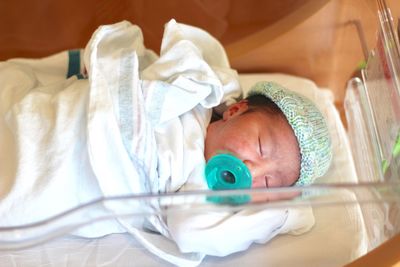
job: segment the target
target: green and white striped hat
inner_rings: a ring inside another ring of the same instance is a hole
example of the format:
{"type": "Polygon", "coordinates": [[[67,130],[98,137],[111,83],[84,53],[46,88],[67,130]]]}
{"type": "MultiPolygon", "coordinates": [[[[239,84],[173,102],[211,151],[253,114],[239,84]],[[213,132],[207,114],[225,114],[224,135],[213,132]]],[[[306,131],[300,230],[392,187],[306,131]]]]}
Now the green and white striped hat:
{"type": "Polygon", "coordinates": [[[262,95],[267,97],[273,101],[281,110],[294,131],[296,137],[300,148],[301,158],[301,164],[300,175],[296,185],[307,185],[313,183],[315,179],[325,174],[329,167],[332,157],[332,146],[328,128],[325,120],[322,114],[311,100],[276,83],[272,82],[259,82],[249,90],[248,96],[255,95],[262,95]]]}

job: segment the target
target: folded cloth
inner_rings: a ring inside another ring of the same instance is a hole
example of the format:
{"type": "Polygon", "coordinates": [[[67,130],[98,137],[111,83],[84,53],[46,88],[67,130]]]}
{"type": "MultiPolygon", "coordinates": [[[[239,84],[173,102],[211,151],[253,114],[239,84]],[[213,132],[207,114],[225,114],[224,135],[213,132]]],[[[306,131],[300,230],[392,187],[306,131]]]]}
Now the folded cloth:
{"type": "MultiPolygon", "coordinates": [[[[230,68],[226,55],[220,43],[203,30],[171,20],[166,26],[159,56],[144,47],[141,30],[127,21],[101,27],[93,34],[82,55],[81,51],[67,51],[50,57],[37,60],[17,59],[0,63],[0,116],[0,147],[2,151],[0,171],[1,194],[0,211],[0,226],[10,226],[30,223],[45,219],[97,198],[131,194],[173,192],[179,190],[201,190],[207,188],[203,175],[205,160],[203,154],[206,129],[211,117],[211,109],[222,103],[229,104],[242,94],[236,72],[230,68]]],[[[134,220],[118,219],[97,223],[93,226],[81,228],[74,233],[86,237],[99,237],[107,234],[127,231],[135,236],[146,248],[168,261],[181,265],[197,265],[206,254],[225,255],[245,249],[253,242],[266,242],[278,233],[277,229],[283,229],[279,233],[302,229],[307,230],[313,223],[312,211],[308,210],[301,214],[309,219],[296,222],[297,213],[288,209],[281,212],[263,213],[250,216],[245,212],[235,214],[229,213],[213,214],[190,214],[165,218],[158,216],[134,220]],[[249,226],[241,225],[244,233],[231,241],[229,248],[221,250],[217,247],[207,248],[207,243],[190,247],[190,239],[203,233],[199,229],[191,227],[192,221],[197,225],[208,221],[214,225],[202,231],[215,246],[224,246],[219,236],[233,233],[235,224],[247,222],[249,226]],[[264,228],[262,235],[246,235],[246,231],[252,228],[255,223],[271,217],[271,228],[264,228]],[[177,247],[161,236],[148,233],[146,224],[150,223],[152,229],[175,242],[177,247]]],[[[114,202],[94,208],[77,220],[85,221],[88,217],[130,209],[139,211],[145,208],[138,202],[128,205],[114,202]]]]}
{"type": "Polygon", "coordinates": [[[263,210],[247,208],[235,213],[230,212],[212,211],[207,212],[191,211],[175,213],[168,217],[168,225],[171,225],[170,229],[170,233],[182,252],[187,252],[200,251],[204,254],[218,256],[225,256],[240,251],[246,250],[253,242],[263,244],[269,241],[277,235],[286,233],[296,235],[304,233],[310,230],[314,223],[314,219],[311,207],[297,207],[299,208],[267,209],[263,210]]]}

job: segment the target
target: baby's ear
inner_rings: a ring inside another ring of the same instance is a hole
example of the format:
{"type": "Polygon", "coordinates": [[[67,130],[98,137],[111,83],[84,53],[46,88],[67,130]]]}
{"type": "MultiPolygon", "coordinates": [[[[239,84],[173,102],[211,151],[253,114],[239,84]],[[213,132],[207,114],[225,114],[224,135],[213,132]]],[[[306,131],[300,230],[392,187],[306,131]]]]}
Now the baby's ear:
{"type": "Polygon", "coordinates": [[[249,107],[248,105],[248,101],[244,99],[245,100],[242,100],[229,106],[225,112],[223,114],[223,120],[225,121],[242,114],[247,111],[249,107]]]}

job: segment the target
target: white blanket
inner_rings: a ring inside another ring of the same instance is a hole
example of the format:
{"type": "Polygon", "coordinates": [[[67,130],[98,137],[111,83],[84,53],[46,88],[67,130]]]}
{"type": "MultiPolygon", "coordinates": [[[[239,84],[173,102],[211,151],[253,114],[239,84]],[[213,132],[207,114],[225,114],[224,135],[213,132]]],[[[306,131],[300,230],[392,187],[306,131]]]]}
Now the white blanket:
{"type": "MultiPolygon", "coordinates": [[[[139,28],[126,22],[100,27],[93,35],[82,55],[78,52],[62,53],[39,60],[14,59],[0,64],[0,151],[7,151],[0,154],[0,226],[20,225],[45,219],[98,197],[141,193],[207,189],[203,178],[204,156],[204,139],[212,108],[224,102],[230,103],[241,94],[236,72],[230,68],[223,47],[207,33],[197,28],[179,24],[172,20],[166,26],[159,58],[144,47],[142,35],[139,28]],[[71,66],[72,59],[78,60],[78,66],[71,66]],[[81,79],[86,73],[89,79],[81,79]],[[66,73],[72,76],[65,80],[66,73]]],[[[307,231],[314,224],[311,208],[300,211],[292,209],[267,211],[254,214],[248,211],[237,213],[183,214],[179,216],[170,216],[167,221],[155,216],[150,221],[156,230],[176,242],[181,252],[191,252],[181,255],[172,243],[158,235],[141,232],[143,221],[109,221],[80,229],[77,234],[89,237],[97,237],[112,233],[129,231],[151,251],[169,261],[179,264],[198,264],[206,253],[221,256],[246,249],[253,242],[265,242],[280,233],[307,231]],[[220,237],[237,232],[238,224],[244,232],[227,242],[220,237]]],[[[106,206],[91,210],[92,215],[119,208],[115,206],[106,206]]]]}

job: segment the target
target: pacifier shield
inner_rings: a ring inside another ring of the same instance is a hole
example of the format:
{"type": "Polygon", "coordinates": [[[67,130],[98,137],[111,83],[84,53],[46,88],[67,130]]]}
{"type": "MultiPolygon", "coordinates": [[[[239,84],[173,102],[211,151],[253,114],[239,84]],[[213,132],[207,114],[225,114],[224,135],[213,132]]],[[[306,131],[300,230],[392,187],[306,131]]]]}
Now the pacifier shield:
{"type": "Polygon", "coordinates": [[[208,162],[205,169],[205,173],[207,181],[208,187],[213,190],[234,189],[242,189],[251,188],[252,180],[250,172],[245,164],[241,160],[234,156],[229,154],[219,154],[212,157],[208,162]]]}
{"type": "MultiPolygon", "coordinates": [[[[209,189],[214,190],[246,189],[251,188],[252,180],[250,172],[246,165],[238,158],[230,154],[219,154],[212,157],[208,162],[205,169],[206,178],[209,189]]],[[[246,195],[241,195],[239,196],[217,196],[209,197],[208,200],[216,203],[241,204],[248,202],[251,198],[246,195]]]]}

